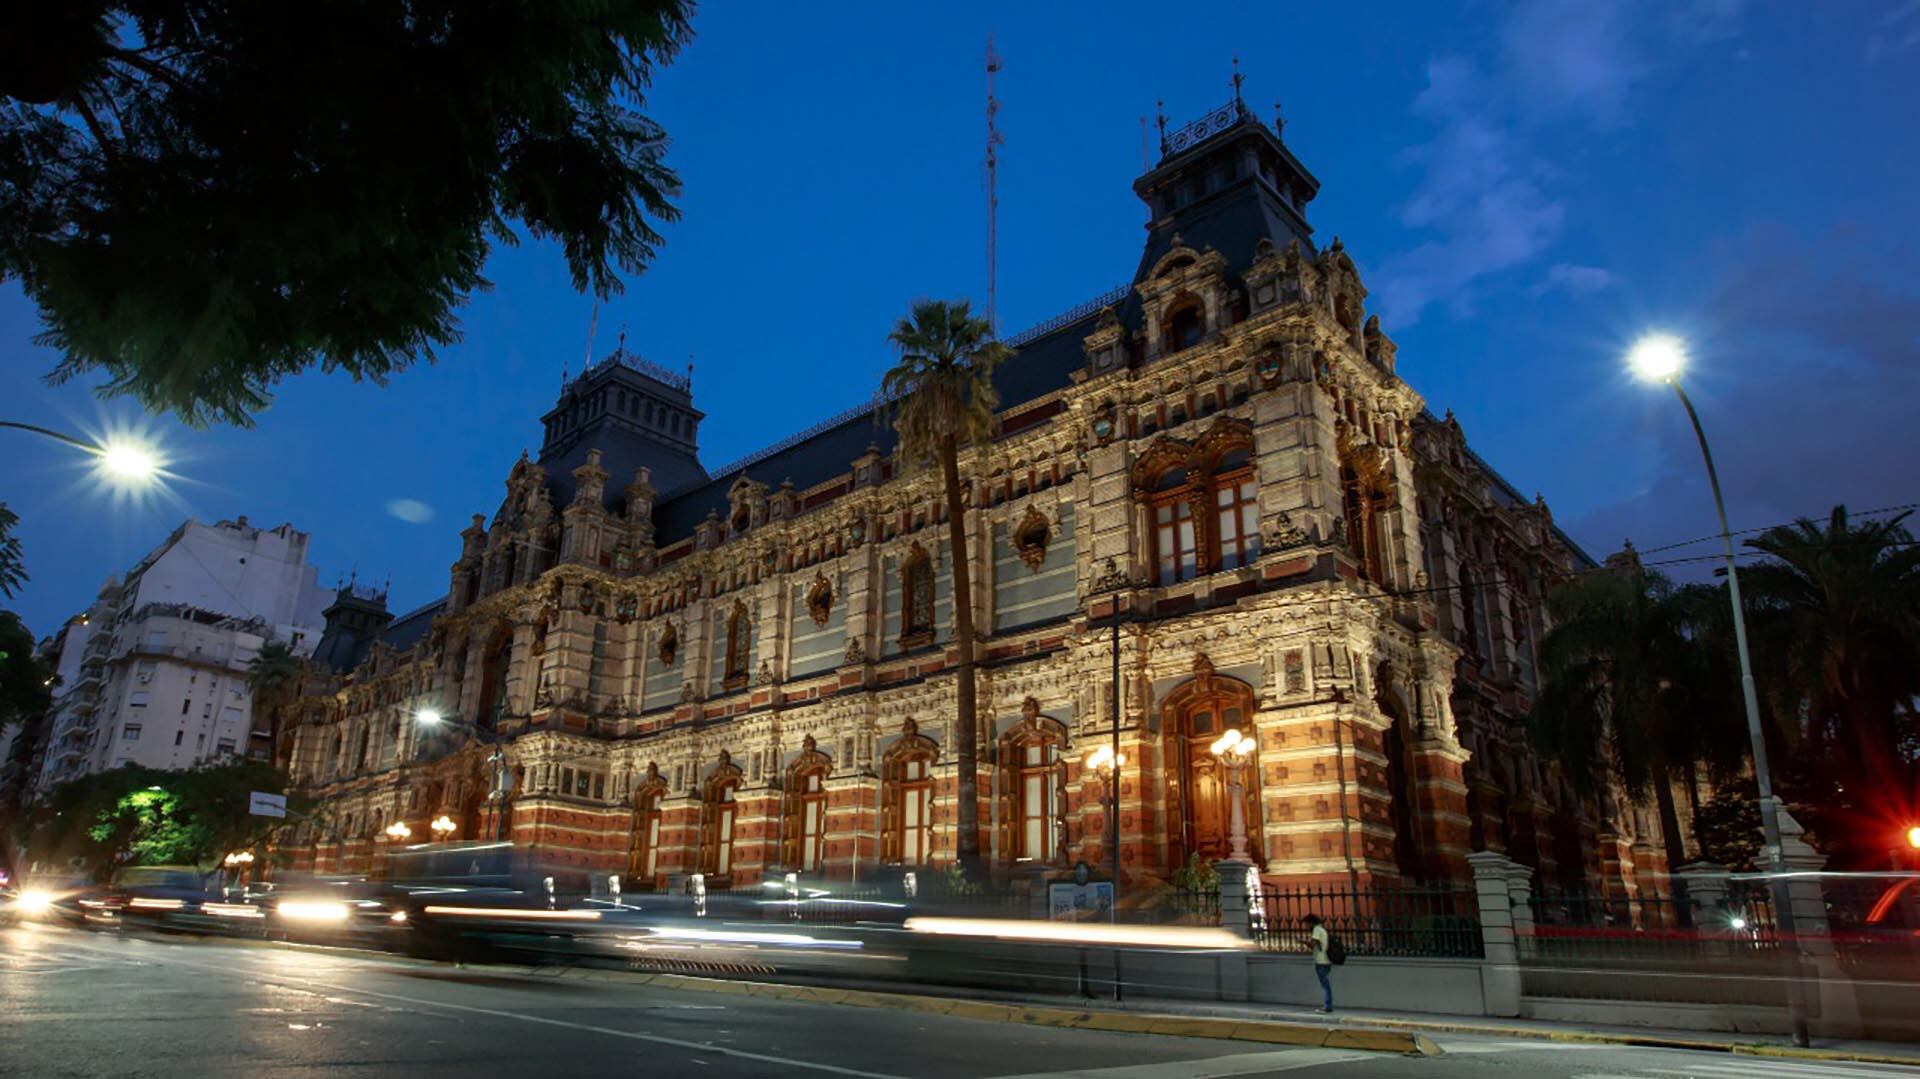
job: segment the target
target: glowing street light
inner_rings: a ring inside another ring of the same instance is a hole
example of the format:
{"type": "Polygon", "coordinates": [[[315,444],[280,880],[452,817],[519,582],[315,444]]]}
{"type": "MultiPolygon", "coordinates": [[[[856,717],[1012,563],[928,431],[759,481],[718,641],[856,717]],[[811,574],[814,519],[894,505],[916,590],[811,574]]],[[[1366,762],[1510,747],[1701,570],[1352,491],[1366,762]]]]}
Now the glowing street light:
{"type": "Polygon", "coordinates": [[[444,716],[438,710],[431,708],[422,708],[415,713],[415,717],[422,725],[433,726],[443,722],[444,716]]]}
{"type": "Polygon", "coordinates": [[[1650,334],[1637,341],[1626,358],[1630,368],[1641,379],[1651,382],[1674,382],[1686,366],[1686,356],[1684,342],[1676,336],[1665,334],[1650,334]]]}
{"type": "Polygon", "coordinates": [[[37,425],[0,420],[0,427],[26,431],[61,442],[93,455],[97,471],[113,485],[131,488],[140,488],[153,484],[162,473],[163,462],[152,446],[131,437],[122,435],[112,436],[101,442],[92,442],[37,425]]]}
{"type": "MultiPolygon", "coordinates": [[[[1785,868],[1777,805],[1774,799],[1767,750],[1760,721],[1736,561],[1721,488],[1704,429],[1679,377],[1687,362],[1684,342],[1672,335],[1652,333],[1635,344],[1627,356],[1628,365],[1642,379],[1669,385],[1686,411],[1701,452],[1719,520],[1744,705],[1763,826],[1768,875],[1782,940],[1793,939],[1792,908],[1784,881],[1785,868]]],[[[1780,958],[1787,971],[1789,1014],[1793,1044],[1803,1046],[1810,1044],[1802,990],[1794,958],[1783,947],[1780,958]]]]}
{"type": "Polygon", "coordinates": [[[384,831],[385,835],[390,839],[397,842],[409,839],[412,833],[410,827],[402,821],[396,821],[388,826],[384,831]]]}
{"type": "Polygon", "coordinates": [[[431,822],[430,827],[437,841],[444,841],[451,838],[452,833],[457,830],[457,824],[448,816],[444,814],[436,818],[431,822]]]}
{"type": "Polygon", "coordinates": [[[1241,778],[1243,768],[1257,748],[1257,741],[1230,727],[1226,732],[1209,747],[1210,753],[1222,761],[1228,772],[1228,792],[1230,803],[1230,860],[1237,863],[1249,863],[1251,859],[1247,840],[1244,810],[1244,796],[1241,778]]]}

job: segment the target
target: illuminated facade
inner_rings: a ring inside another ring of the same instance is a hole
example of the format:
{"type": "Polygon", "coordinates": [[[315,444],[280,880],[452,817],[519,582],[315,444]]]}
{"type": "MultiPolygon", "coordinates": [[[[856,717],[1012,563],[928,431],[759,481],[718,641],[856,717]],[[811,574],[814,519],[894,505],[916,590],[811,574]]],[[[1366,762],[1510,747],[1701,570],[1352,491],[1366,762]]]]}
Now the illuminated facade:
{"type": "MultiPolygon", "coordinates": [[[[1365,286],[1339,241],[1314,245],[1303,213],[1318,184],[1268,126],[1234,104],[1167,138],[1162,161],[1134,184],[1153,216],[1133,282],[1011,340],[1018,354],[1000,371],[1001,431],[983,460],[964,462],[975,621],[981,633],[978,702],[981,847],[997,874],[1107,862],[1104,787],[1081,762],[1111,736],[1114,692],[1120,696],[1122,858],[1128,878],[1164,879],[1191,859],[1225,856],[1231,817],[1224,771],[1206,748],[1229,726],[1255,736],[1244,807],[1254,856],[1270,877],[1339,880],[1464,878],[1471,849],[1504,850],[1567,885],[1634,889],[1663,868],[1629,823],[1572,796],[1527,750],[1523,731],[1546,588],[1591,564],[1554,526],[1544,502],[1520,498],[1396,372],[1395,345],[1364,312],[1365,286]],[[1118,686],[1111,675],[1115,605],[1120,615],[1118,686]]],[[[388,626],[381,606],[344,596],[319,658],[334,664],[289,711],[285,752],[299,786],[323,799],[323,815],[285,837],[296,864],[325,870],[365,868],[386,823],[452,815],[463,838],[504,834],[556,861],[625,876],[628,889],[694,872],[745,885],[774,870],[866,879],[882,865],[943,864],[955,855],[951,559],[937,477],[895,473],[890,432],[859,409],[722,470],[701,467],[690,382],[621,351],[570,382],[546,417],[542,452],[511,467],[500,509],[466,529],[445,600],[388,626]],[[427,710],[476,726],[503,745],[509,794],[495,815],[488,745],[456,728],[416,721],[427,710]]]]}

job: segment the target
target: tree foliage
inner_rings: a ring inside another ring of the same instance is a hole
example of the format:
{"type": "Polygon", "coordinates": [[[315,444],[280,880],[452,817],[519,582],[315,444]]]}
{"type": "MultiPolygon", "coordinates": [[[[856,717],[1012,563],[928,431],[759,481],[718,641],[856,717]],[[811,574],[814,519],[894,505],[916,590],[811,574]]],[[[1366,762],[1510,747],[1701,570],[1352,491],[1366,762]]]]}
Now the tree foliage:
{"type": "Polygon", "coordinates": [[[0,281],[16,277],[40,310],[43,342],[62,353],[54,380],[101,373],[103,394],[131,394],[152,411],[171,410],[190,423],[249,423],[277,380],[315,365],[377,382],[457,340],[455,309],[486,282],[480,272],[493,242],[513,243],[523,234],[560,245],[576,287],[609,296],[650,261],[661,239],[653,223],[674,220],[678,179],[664,161],[665,132],[636,110],[650,78],[689,39],[690,0],[550,0],[540,3],[469,3],[462,0],[367,0],[329,5],[244,3],[239,0],[66,0],[14,6],[0,35],[0,281]]]}
{"type": "Polygon", "coordinates": [[[1670,865],[1687,861],[1673,788],[1703,762],[1727,771],[1736,767],[1740,744],[1724,688],[1710,684],[1711,665],[1690,621],[1706,600],[1696,591],[1675,588],[1662,576],[1644,571],[1636,562],[1575,579],[1548,595],[1547,606],[1554,627],[1540,643],[1541,688],[1529,722],[1535,743],[1544,754],[1558,760],[1571,784],[1585,793],[1599,792],[1611,780],[1635,799],[1653,797],[1670,865]]]}
{"type": "Polygon", "coordinates": [[[22,724],[43,716],[49,706],[53,671],[36,656],[36,645],[31,633],[14,612],[0,609],[0,732],[15,724],[22,724]]]}
{"type": "Polygon", "coordinates": [[[1756,798],[1745,790],[1726,790],[1702,805],[1695,813],[1694,827],[1703,860],[1741,871],[1752,871],[1764,841],[1762,820],[1756,798]]]}
{"type": "MultiPolygon", "coordinates": [[[[59,784],[34,807],[26,822],[27,843],[31,856],[44,862],[80,858],[102,877],[123,864],[188,864],[211,866],[227,852],[260,844],[281,821],[248,815],[250,792],[285,793],[287,774],[258,761],[239,761],[187,771],[163,771],[132,765],[59,784]]],[[[301,809],[290,801],[290,813],[301,809]]]]}
{"type": "Polygon", "coordinates": [[[959,475],[958,456],[964,444],[984,448],[994,433],[998,397],[992,381],[993,371],[1013,353],[994,339],[988,321],[972,315],[968,302],[919,300],[888,337],[901,353],[900,362],[883,376],[882,393],[890,419],[898,435],[897,458],[904,470],[932,464],[941,472],[948,520],[957,651],[955,745],[959,775],[956,797],[957,832],[956,857],[963,872],[977,879],[981,870],[978,821],[978,745],[975,674],[975,636],[965,513],[968,500],[959,475]]]}
{"type": "Polygon", "coordinates": [[[249,664],[246,681],[250,694],[252,711],[256,716],[264,714],[269,720],[269,741],[275,762],[279,759],[281,726],[279,713],[297,691],[304,662],[285,642],[271,641],[266,644],[249,664]]]}
{"type": "Polygon", "coordinates": [[[21,542],[14,532],[20,518],[4,503],[0,501],[0,596],[14,597],[27,580],[21,542]]]}
{"type": "Polygon", "coordinates": [[[1902,515],[1862,523],[1838,505],[1823,524],[1809,519],[1770,529],[1745,544],[1767,557],[1740,572],[1750,597],[1757,675],[1783,753],[1776,753],[1785,790],[1825,849],[1850,864],[1878,864],[1920,813],[1920,720],[1914,709],[1920,694],[1920,555],[1902,515]]]}

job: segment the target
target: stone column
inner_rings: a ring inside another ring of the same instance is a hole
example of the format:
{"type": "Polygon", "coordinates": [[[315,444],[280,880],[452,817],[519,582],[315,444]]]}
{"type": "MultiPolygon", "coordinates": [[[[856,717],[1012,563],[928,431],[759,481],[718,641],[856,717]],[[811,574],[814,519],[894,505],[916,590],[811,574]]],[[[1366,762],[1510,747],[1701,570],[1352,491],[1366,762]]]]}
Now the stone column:
{"type": "Polygon", "coordinates": [[[1514,864],[1502,854],[1482,851],[1466,855],[1476,891],[1485,956],[1482,967],[1483,995],[1487,1014],[1493,1016],[1517,1016],[1520,1011],[1521,982],[1509,884],[1514,864]]]}
{"type": "Polygon", "coordinates": [[[1509,872],[1507,880],[1507,889],[1517,948],[1523,951],[1529,947],[1534,930],[1534,916],[1531,904],[1531,878],[1534,871],[1528,866],[1509,858],[1509,872]]]}
{"type": "Polygon", "coordinates": [[[1841,968],[1832,940],[1820,878],[1813,876],[1824,868],[1827,859],[1804,840],[1804,829],[1775,798],[1779,822],[1783,868],[1789,875],[1785,889],[1792,912],[1794,941],[1782,945],[1796,948],[1804,971],[1815,984],[1803,984],[1812,1032],[1827,1038],[1860,1038],[1864,1030],[1854,985],[1841,968]]]}
{"type": "MultiPolygon", "coordinates": [[[[1225,860],[1213,863],[1219,880],[1220,926],[1239,937],[1251,937],[1250,903],[1259,897],[1249,886],[1255,867],[1247,862],[1225,860]]],[[[1220,955],[1217,959],[1217,980],[1219,997],[1224,1000],[1243,1001],[1250,997],[1247,952],[1239,951],[1220,955]]]]}
{"type": "Polygon", "coordinates": [[[1691,909],[1694,927],[1704,935],[1714,926],[1723,922],[1729,888],[1729,870],[1714,862],[1698,861],[1679,867],[1674,875],[1680,883],[1691,909]]]}
{"type": "Polygon", "coordinates": [[[1219,882],[1220,926],[1240,937],[1251,936],[1249,902],[1252,897],[1248,885],[1248,870],[1252,868],[1251,863],[1229,860],[1224,860],[1213,863],[1219,882]]]}

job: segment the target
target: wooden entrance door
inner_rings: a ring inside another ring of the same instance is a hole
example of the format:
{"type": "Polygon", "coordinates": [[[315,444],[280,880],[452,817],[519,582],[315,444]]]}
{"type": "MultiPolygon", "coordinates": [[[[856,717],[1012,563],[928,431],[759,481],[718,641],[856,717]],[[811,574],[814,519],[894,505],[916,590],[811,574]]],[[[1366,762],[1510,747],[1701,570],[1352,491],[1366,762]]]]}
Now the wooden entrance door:
{"type": "MultiPolygon", "coordinates": [[[[1228,728],[1252,734],[1252,690],[1245,682],[1213,675],[1207,666],[1196,678],[1170,693],[1163,707],[1168,785],[1167,807],[1178,826],[1169,842],[1170,872],[1196,856],[1208,862],[1226,858],[1231,850],[1231,805],[1226,768],[1209,750],[1228,728]]],[[[1243,775],[1245,812],[1250,846],[1259,861],[1258,822],[1255,769],[1248,766],[1243,775]]]]}

